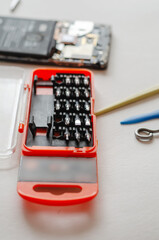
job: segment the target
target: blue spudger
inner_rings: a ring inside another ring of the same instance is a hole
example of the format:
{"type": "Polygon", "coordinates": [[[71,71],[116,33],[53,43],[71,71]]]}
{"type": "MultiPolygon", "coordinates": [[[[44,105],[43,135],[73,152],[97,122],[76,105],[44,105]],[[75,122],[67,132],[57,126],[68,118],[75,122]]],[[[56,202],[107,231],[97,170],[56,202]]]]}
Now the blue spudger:
{"type": "Polygon", "coordinates": [[[159,110],[149,113],[145,114],[143,114],[131,117],[124,120],[119,123],[121,124],[132,124],[141,122],[153,119],[159,118],[159,110]]]}

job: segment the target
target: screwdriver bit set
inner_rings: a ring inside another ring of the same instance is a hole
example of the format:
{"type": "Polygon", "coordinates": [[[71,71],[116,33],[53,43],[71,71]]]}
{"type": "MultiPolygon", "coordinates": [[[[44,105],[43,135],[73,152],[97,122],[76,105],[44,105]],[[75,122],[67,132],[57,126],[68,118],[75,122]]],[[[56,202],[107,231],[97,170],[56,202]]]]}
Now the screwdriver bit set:
{"type": "MultiPolygon", "coordinates": [[[[27,147],[40,146],[63,147],[70,147],[81,148],[86,147],[93,148],[95,141],[94,137],[93,114],[92,110],[93,106],[93,89],[91,85],[92,82],[90,73],[88,76],[84,74],[80,71],[77,73],[61,73],[61,72],[52,74],[48,77],[43,76],[38,74],[34,74],[33,81],[33,86],[30,112],[27,135],[26,144],[27,147]]],[[[88,73],[90,72],[86,71],[88,73]]]]}
{"type": "Polygon", "coordinates": [[[22,197],[31,201],[47,204],[56,205],[64,205],[82,202],[91,199],[96,196],[98,191],[97,174],[97,150],[96,127],[96,118],[94,114],[94,97],[93,78],[92,74],[89,70],[77,69],[36,69],[33,74],[29,89],[26,119],[25,123],[21,162],[19,171],[18,192],[22,197]],[[59,195],[55,194],[46,193],[49,185],[49,188],[61,188],[65,187],[65,194],[59,195]],[[68,187],[74,188],[71,193],[68,193],[68,187]],[[39,192],[41,185],[44,191],[39,192]]]}
{"type": "Polygon", "coordinates": [[[54,146],[56,143],[55,139],[65,140],[64,144],[71,146],[81,147],[86,146],[93,146],[92,137],[92,133],[91,110],[91,99],[90,76],[87,77],[82,74],[59,74],[51,77],[52,82],[53,80],[54,106],[55,111],[54,114],[53,141],[54,146]]]}

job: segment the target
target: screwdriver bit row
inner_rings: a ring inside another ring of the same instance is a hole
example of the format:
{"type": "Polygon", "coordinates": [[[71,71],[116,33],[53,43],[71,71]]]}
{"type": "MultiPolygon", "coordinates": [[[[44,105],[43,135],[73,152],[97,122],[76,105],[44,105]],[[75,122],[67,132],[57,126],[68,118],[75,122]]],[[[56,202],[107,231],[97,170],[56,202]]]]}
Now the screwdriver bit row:
{"type": "Polygon", "coordinates": [[[58,74],[54,76],[53,74],[51,77],[51,81],[52,81],[54,86],[64,85],[67,86],[74,86],[78,87],[82,86],[89,87],[90,85],[90,80],[89,76],[79,75],[80,74],[76,75],[72,74],[74,75],[68,74],[69,75],[63,74],[58,74]]]}
{"type": "Polygon", "coordinates": [[[75,87],[57,86],[56,85],[53,89],[55,97],[58,98],[68,98],[66,99],[75,98],[80,98],[89,99],[90,97],[90,88],[80,87],[79,88],[75,87]]]}
{"type": "Polygon", "coordinates": [[[83,140],[89,142],[91,141],[92,129],[92,128],[87,129],[85,128],[66,127],[61,127],[62,126],[58,127],[54,127],[54,131],[53,138],[63,140],[69,141],[72,140],[76,140],[78,143],[83,140]]]}
{"type": "Polygon", "coordinates": [[[91,108],[90,110],[90,101],[80,100],[75,100],[59,99],[55,99],[54,102],[55,111],[57,112],[62,111],[66,112],[70,111],[75,112],[88,112],[86,113],[90,112],[91,108]]]}
{"type": "Polygon", "coordinates": [[[55,115],[54,122],[55,125],[59,125],[72,126],[81,126],[90,127],[91,125],[91,115],[89,114],[90,115],[79,113],[81,114],[72,113],[74,114],[70,113],[64,113],[60,112],[62,113],[58,115],[55,115]]]}

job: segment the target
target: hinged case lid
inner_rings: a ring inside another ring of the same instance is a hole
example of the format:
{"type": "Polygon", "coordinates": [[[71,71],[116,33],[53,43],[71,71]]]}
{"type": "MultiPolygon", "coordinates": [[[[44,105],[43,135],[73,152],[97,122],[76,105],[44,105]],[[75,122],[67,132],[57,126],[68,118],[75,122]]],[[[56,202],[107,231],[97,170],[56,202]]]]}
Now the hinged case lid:
{"type": "Polygon", "coordinates": [[[16,149],[17,142],[18,128],[22,112],[24,112],[23,106],[24,80],[24,70],[20,68],[14,67],[7,67],[1,66],[0,69],[0,169],[6,168],[10,168],[14,166],[16,162],[13,162],[12,156],[16,149]]]}

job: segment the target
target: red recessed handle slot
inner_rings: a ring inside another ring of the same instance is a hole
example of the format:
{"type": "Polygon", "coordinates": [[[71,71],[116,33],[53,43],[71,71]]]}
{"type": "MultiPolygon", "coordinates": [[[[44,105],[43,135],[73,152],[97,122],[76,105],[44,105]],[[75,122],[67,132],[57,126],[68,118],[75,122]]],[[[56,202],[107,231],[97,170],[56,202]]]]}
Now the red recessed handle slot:
{"type": "Polygon", "coordinates": [[[18,192],[20,196],[27,200],[37,203],[49,205],[64,205],[77,204],[90,200],[96,196],[98,191],[98,188],[97,183],[82,183],[78,184],[68,183],[46,183],[22,182],[18,182],[18,192]]]}

